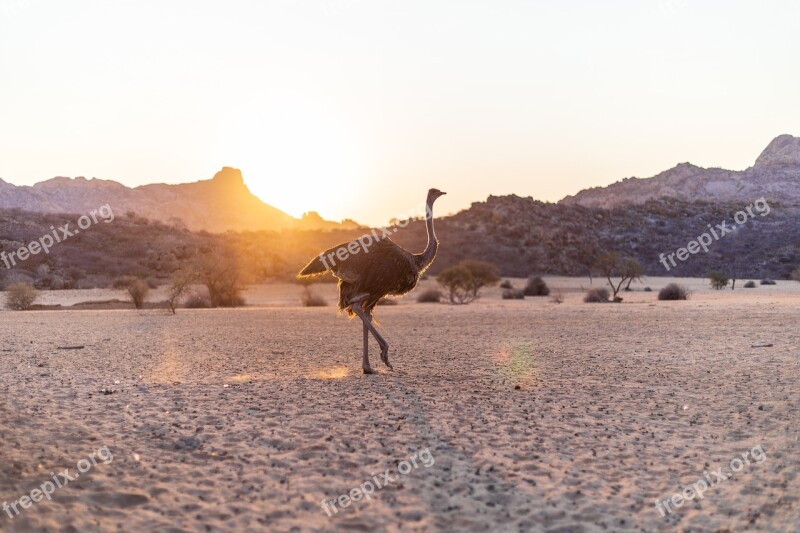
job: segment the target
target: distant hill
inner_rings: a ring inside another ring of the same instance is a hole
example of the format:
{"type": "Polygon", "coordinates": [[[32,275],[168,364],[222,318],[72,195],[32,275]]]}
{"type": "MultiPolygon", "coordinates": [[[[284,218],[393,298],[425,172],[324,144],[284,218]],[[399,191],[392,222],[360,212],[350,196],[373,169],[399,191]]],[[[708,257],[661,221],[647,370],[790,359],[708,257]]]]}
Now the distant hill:
{"type": "MultiPolygon", "coordinates": [[[[738,274],[738,278],[785,278],[800,265],[800,138],[784,135],[773,140],[757,159],[753,167],[741,172],[700,168],[686,163],[650,179],[630,179],[607,187],[587,190],[553,205],[514,195],[490,198],[452,216],[437,218],[437,234],[442,242],[431,275],[470,257],[496,263],[504,276],[526,276],[532,273],[588,276],[595,256],[611,249],[639,259],[648,275],[703,276],[712,268],[738,274]],[[733,220],[734,214],[764,196],[772,209],[767,216],[757,216],[701,252],[667,271],[659,262],[660,255],[677,251],[716,224],[733,220]]],[[[252,282],[270,278],[290,279],[312,256],[336,244],[358,237],[366,231],[351,221],[341,224],[324,221],[315,213],[298,220],[262,202],[248,191],[238,170],[226,167],[210,180],[178,185],[148,185],[132,189],[112,181],[58,178],[29,187],[16,187],[0,181],[0,251],[10,252],[48,232],[50,227],[75,218],[64,213],[86,213],[108,202],[118,215],[113,223],[101,223],[43,254],[39,254],[10,269],[0,268],[0,286],[17,280],[34,282],[39,288],[64,288],[106,286],[116,275],[131,274],[165,283],[179,268],[206,256],[224,253],[237,256],[252,282]]],[[[420,252],[426,243],[425,223],[414,220],[392,238],[413,252],[420,252]]]]}
{"type": "Polygon", "coordinates": [[[789,205],[800,205],[800,138],[789,135],[781,135],[774,139],[757,158],[753,166],[743,171],[733,171],[716,168],[702,168],[686,162],[649,179],[629,178],[605,187],[598,187],[585,190],[561,200],[560,204],[610,208],[631,204],[643,204],[651,200],[672,198],[690,202],[697,201],[719,203],[749,203],[763,196],[770,200],[789,205]]]}
{"type": "MultiPolygon", "coordinates": [[[[671,199],[654,200],[645,204],[609,209],[545,203],[512,195],[488,198],[453,216],[438,218],[435,227],[441,243],[431,276],[467,257],[496,263],[504,276],[523,277],[533,273],[588,276],[595,256],[611,249],[640,259],[648,275],[703,276],[711,269],[737,272],[739,277],[786,279],[800,264],[800,207],[772,204],[770,214],[750,220],[740,229],[712,244],[708,253],[699,253],[668,273],[659,262],[659,255],[676,251],[705,231],[708,225],[731,221],[742,204],[689,203],[671,199]]],[[[15,281],[29,281],[41,288],[87,288],[108,286],[114,277],[129,274],[149,279],[156,283],[167,283],[175,272],[204,256],[224,254],[236,257],[252,283],[270,278],[290,280],[308,260],[329,247],[356,238],[367,230],[356,228],[214,233],[195,232],[136,216],[119,215],[112,223],[100,223],[56,246],[46,255],[40,253],[7,270],[0,263],[0,288],[15,281]]],[[[73,217],[55,214],[30,213],[17,210],[0,210],[0,250],[9,253],[49,232],[50,226],[59,226],[73,217]]],[[[416,220],[391,237],[412,252],[421,252],[426,243],[425,222],[416,220]]]]}
{"type": "Polygon", "coordinates": [[[0,209],[21,209],[29,212],[50,213],[84,213],[108,203],[117,215],[131,211],[149,219],[185,227],[193,231],[204,230],[217,233],[233,230],[330,229],[358,227],[351,220],[341,223],[325,221],[316,213],[308,213],[301,219],[297,219],[263,202],[249,191],[239,170],[225,167],[211,179],[182,184],[153,184],[131,188],[110,180],[58,177],[30,186],[15,186],[0,179],[0,209]]]}
{"type": "MultiPolygon", "coordinates": [[[[667,272],[659,262],[659,255],[674,252],[707,230],[709,224],[732,223],[734,214],[748,204],[688,202],[669,198],[609,209],[547,203],[512,195],[499,197],[491,196],[486,201],[474,203],[469,209],[438,221],[436,231],[442,243],[432,273],[468,257],[494,262],[505,276],[525,276],[534,273],[588,276],[594,258],[603,251],[614,250],[635,257],[643,264],[648,275],[705,276],[709,269],[736,270],[741,277],[787,279],[791,271],[800,266],[800,207],[772,203],[770,213],[747,221],[741,228],[713,243],[707,253],[700,253],[667,272]]],[[[399,232],[394,239],[413,250],[420,250],[426,241],[422,224],[406,232],[399,232]]]]}

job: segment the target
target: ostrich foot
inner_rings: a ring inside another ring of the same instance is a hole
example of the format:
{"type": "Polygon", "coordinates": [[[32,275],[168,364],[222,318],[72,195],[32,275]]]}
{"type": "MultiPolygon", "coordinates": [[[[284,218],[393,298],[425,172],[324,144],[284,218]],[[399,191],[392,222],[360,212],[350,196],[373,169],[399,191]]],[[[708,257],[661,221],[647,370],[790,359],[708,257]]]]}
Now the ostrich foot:
{"type": "Polygon", "coordinates": [[[372,374],[377,374],[377,372],[372,369],[373,368],[366,366],[368,367],[363,367],[363,372],[365,375],[372,374]]]}
{"type": "Polygon", "coordinates": [[[388,354],[388,345],[385,345],[387,346],[381,348],[381,359],[384,363],[389,369],[393,370],[393,368],[389,361],[388,354]]]}

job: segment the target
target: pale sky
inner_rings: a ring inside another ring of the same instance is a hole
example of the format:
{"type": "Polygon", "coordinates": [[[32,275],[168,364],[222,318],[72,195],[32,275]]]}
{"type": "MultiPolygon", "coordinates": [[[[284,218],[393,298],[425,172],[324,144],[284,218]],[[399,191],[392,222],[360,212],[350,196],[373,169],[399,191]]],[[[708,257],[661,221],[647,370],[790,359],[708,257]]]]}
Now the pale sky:
{"type": "Polygon", "coordinates": [[[131,186],[154,182],[176,183],[209,178],[223,166],[241,167],[250,190],[267,202],[296,216],[313,209],[330,219],[354,218],[364,223],[381,224],[418,206],[431,186],[449,192],[436,206],[451,213],[487,196],[514,193],[552,202],[589,186],[604,185],[629,176],[648,177],[682,162],[736,169],[748,168],[771,139],[781,133],[800,134],[800,1],[751,1],[651,0],[609,1],[279,0],[265,1],[101,0],[0,0],[0,178],[15,184],[30,184],[57,176],[109,178],[131,186]]]}

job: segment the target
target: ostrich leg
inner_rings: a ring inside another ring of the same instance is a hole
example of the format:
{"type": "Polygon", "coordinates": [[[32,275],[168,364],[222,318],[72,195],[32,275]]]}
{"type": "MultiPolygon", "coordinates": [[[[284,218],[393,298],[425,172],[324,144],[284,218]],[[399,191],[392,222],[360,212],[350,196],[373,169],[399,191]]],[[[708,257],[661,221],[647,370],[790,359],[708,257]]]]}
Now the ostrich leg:
{"type": "Polygon", "coordinates": [[[365,322],[363,326],[363,354],[362,367],[364,374],[371,374],[376,373],[371,369],[368,358],[368,349],[369,331],[365,322]]]}
{"type": "Polygon", "coordinates": [[[381,350],[381,358],[390,369],[392,368],[388,361],[388,350],[389,346],[387,342],[376,329],[371,320],[365,313],[360,304],[351,306],[353,310],[363,322],[365,327],[373,334],[380,346],[381,350]]]}

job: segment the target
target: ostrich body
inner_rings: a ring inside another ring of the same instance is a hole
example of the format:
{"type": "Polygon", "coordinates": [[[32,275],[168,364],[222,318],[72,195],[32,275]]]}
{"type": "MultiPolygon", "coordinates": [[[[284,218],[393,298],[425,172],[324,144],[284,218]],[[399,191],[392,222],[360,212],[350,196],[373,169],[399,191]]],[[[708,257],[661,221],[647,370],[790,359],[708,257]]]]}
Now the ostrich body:
{"type": "Polygon", "coordinates": [[[373,374],[368,357],[369,332],[373,335],[381,349],[381,358],[385,365],[392,369],[388,356],[389,344],[378,331],[373,322],[372,312],[380,299],[389,295],[396,296],[404,295],[415,288],[421,276],[433,262],[438,248],[438,242],[434,230],[432,207],[436,199],[445,194],[437,189],[429,189],[426,205],[427,246],[421,254],[413,254],[405,250],[387,237],[379,238],[368,246],[363,246],[362,239],[341,244],[324,252],[309,262],[298,274],[298,278],[317,276],[329,271],[338,279],[339,298],[338,307],[352,317],[357,316],[363,321],[363,352],[362,369],[365,374],[373,374]]]}

